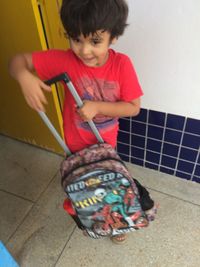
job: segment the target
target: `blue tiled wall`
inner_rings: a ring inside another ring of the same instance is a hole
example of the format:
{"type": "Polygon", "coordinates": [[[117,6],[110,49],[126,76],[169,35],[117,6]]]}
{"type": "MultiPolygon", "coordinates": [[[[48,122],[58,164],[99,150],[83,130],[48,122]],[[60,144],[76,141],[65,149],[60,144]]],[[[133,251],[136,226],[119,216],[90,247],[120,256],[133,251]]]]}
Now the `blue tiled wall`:
{"type": "Polygon", "coordinates": [[[150,168],[182,178],[200,183],[200,120],[198,120],[151,110],[142,109],[138,116],[131,118],[124,118],[120,119],[120,130],[119,132],[117,149],[119,154],[123,160],[145,167],[150,168]]]}

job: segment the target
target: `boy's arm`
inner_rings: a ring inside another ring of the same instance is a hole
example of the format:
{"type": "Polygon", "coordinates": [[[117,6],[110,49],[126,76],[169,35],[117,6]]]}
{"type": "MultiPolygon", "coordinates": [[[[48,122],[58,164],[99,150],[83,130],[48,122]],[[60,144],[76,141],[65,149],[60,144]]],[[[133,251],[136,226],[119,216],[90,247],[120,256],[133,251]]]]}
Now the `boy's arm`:
{"type": "Polygon", "coordinates": [[[84,103],[83,107],[78,110],[79,113],[83,120],[86,121],[93,119],[97,114],[112,117],[124,117],[135,116],[139,114],[140,108],[140,98],[127,102],[121,101],[112,103],[112,102],[91,101],[84,101],[84,103]]]}
{"type": "Polygon", "coordinates": [[[11,59],[9,65],[9,71],[12,77],[17,80],[20,85],[21,89],[26,101],[30,107],[37,111],[41,110],[44,111],[44,104],[47,104],[47,101],[42,90],[51,91],[51,88],[48,86],[42,81],[32,73],[34,71],[34,67],[32,61],[32,54],[28,53],[23,53],[25,54],[18,54],[11,59]]]}

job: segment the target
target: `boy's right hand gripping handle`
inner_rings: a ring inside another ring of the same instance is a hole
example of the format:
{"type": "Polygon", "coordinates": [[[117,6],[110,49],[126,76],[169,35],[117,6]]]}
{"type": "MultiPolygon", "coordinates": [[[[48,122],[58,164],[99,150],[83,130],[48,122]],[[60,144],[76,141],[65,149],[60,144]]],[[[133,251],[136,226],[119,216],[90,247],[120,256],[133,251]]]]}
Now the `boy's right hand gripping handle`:
{"type": "MultiPolygon", "coordinates": [[[[63,73],[45,82],[47,85],[51,85],[52,84],[60,81],[64,81],[69,89],[75,100],[78,107],[81,108],[83,106],[83,102],[77,92],[67,73],[63,73]]],[[[97,139],[100,143],[104,143],[104,142],[96,126],[92,120],[91,119],[88,123],[97,139]]]]}

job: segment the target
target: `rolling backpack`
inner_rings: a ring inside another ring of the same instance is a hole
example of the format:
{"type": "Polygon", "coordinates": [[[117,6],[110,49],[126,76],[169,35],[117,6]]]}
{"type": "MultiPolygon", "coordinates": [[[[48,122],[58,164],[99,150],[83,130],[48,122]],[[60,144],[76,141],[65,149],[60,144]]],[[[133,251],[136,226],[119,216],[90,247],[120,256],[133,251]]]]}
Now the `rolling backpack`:
{"type": "MultiPolygon", "coordinates": [[[[61,184],[65,192],[67,197],[64,202],[64,209],[73,217],[79,228],[86,231],[89,236],[96,239],[106,236],[113,236],[132,231],[148,226],[148,220],[140,204],[140,197],[134,181],[126,166],[119,156],[114,148],[110,144],[104,143],[93,121],[88,122],[92,130],[98,141],[98,143],[83,149],[73,154],[70,151],[49,120],[45,113],[40,111],[39,114],[68,156],[61,162],[61,184]]],[[[61,81],[65,83],[72,94],[76,102],[78,107],[82,107],[83,103],[75,89],[68,75],[64,73],[45,82],[49,85],[61,81]]]]}

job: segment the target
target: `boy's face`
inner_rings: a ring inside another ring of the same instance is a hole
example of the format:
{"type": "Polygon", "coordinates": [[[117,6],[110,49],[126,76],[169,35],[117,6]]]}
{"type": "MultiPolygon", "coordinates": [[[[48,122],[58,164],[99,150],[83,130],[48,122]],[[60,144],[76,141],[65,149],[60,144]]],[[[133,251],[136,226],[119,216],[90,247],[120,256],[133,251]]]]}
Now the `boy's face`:
{"type": "Polygon", "coordinates": [[[85,37],[81,34],[78,38],[74,39],[70,38],[70,44],[71,48],[78,58],[86,65],[90,67],[98,67],[103,65],[106,63],[109,54],[108,51],[110,44],[112,44],[116,41],[115,37],[111,42],[110,37],[110,33],[106,31],[99,30],[94,35],[90,34],[89,36],[85,37]]]}

